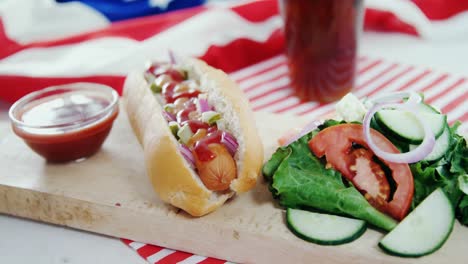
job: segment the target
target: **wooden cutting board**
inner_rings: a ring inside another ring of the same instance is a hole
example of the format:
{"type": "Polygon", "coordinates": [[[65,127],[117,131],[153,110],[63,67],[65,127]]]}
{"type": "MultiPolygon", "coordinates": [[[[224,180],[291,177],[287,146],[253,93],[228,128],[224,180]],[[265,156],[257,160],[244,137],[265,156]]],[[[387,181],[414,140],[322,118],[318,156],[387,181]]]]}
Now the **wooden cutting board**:
{"type": "MultiPolygon", "coordinates": [[[[153,192],[145,172],[143,153],[132,132],[125,113],[121,112],[109,137],[99,153],[85,161],[59,165],[49,164],[33,152],[17,137],[12,132],[5,117],[0,123],[0,212],[12,215],[117,237],[126,238],[202,255],[215,257],[241,263],[453,263],[466,263],[468,256],[468,229],[457,223],[451,236],[443,248],[430,256],[417,259],[407,259],[389,256],[381,252],[377,244],[383,234],[370,229],[360,238],[352,243],[339,246],[321,246],[306,242],[294,236],[286,227],[284,221],[284,212],[273,200],[262,177],[256,188],[248,193],[234,198],[217,211],[202,218],[192,218],[183,212],[161,202],[153,192]]],[[[307,120],[291,116],[256,113],[257,124],[265,149],[265,159],[268,159],[277,146],[276,139],[289,128],[304,124],[307,120]]]]}

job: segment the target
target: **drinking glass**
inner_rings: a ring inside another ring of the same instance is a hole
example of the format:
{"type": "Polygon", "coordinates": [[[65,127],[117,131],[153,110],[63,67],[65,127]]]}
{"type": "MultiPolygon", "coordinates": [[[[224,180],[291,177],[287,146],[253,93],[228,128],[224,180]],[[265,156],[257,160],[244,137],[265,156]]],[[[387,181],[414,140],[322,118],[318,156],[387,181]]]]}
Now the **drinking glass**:
{"type": "Polygon", "coordinates": [[[336,101],[353,89],[355,79],[358,41],[358,37],[362,27],[363,5],[363,0],[279,0],[280,8],[284,21],[284,31],[286,42],[286,52],[288,59],[289,72],[292,86],[299,98],[305,101],[315,101],[326,103],[336,101]]]}

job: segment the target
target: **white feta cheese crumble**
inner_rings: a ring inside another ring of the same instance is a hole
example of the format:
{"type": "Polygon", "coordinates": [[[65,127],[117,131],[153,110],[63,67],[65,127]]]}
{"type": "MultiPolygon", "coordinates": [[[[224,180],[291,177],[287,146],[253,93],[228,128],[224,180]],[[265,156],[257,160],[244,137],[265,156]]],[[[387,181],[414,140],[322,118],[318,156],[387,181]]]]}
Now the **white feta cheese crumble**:
{"type": "Polygon", "coordinates": [[[343,97],[339,102],[337,102],[335,106],[336,116],[337,119],[346,121],[347,122],[362,122],[367,111],[367,110],[363,103],[352,93],[349,93],[343,97]]]}

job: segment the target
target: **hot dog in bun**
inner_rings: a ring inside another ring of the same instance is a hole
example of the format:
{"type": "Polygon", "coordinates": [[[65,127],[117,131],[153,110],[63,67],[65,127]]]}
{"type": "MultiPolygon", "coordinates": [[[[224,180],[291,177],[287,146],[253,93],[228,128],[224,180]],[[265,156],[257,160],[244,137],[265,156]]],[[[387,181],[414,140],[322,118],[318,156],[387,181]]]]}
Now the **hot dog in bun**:
{"type": "Polygon", "coordinates": [[[263,149],[248,102],[239,88],[224,72],[214,69],[198,59],[186,59],[177,63],[155,63],[144,72],[136,72],[129,74],[125,81],[123,96],[127,112],[132,128],[144,151],[146,168],[154,189],[162,200],[184,210],[194,216],[202,216],[215,210],[236,193],[246,192],[255,186],[263,161],[263,149]]]}

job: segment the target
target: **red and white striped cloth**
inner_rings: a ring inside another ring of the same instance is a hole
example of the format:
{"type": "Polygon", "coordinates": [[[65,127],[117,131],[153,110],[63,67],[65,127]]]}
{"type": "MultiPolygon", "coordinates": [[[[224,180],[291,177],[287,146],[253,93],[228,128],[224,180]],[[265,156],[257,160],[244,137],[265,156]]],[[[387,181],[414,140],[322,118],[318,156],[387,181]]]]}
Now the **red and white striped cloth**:
{"type": "MultiPolygon", "coordinates": [[[[452,75],[427,68],[401,64],[373,58],[359,57],[357,69],[358,75],[353,93],[359,97],[369,97],[381,93],[388,93],[398,91],[418,91],[424,93],[426,101],[448,114],[448,122],[452,123],[457,120],[464,122],[468,121],[468,83],[466,77],[452,75]]],[[[254,111],[266,111],[280,114],[285,113],[306,116],[312,120],[328,114],[334,110],[334,104],[322,104],[311,102],[301,102],[293,93],[288,76],[286,58],[281,55],[231,74],[232,78],[237,81],[248,97],[254,111]]]]}
{"type": "MultiPolygon", "coordinates": [[[[100,82],[111,86],[120,91],[126,74],[132,70],[141,67],[146,61],[167,59],[167,50],[172,49],[175,53],[185,56],[195,56],[203,59],[213,66],[231,72],[281,53],[284,46],[284,39],[281,33],[281,19],[278,13],[277,0],[268,0],[244,1],[240,4],[226,7],[205,6],[154,16],[133,19],[112,23],[97,11],[78,2],[70,2],[59,4],[52,0],[2,0],[0,5],[0,100],[11,102],[30,92],[47,86],[80,81],[100,82]]],[[[366,13],[364,27],[370,30],[400,32],[417,35],[427,39],[456,37],[468,34],[468,0],[449,0],[445,1],[431,0],[394,0],[390,1],[366,0],[366,13]]]]}
{"type": "MultiPolygon", "coordinates": [[[[459,120],[463,122],[461,129],[468,133],[468,81],[466,77],[452,75],[427,68],[405,65],[374,58],[360,57],[358,64],[358,75],[353,93],[360,97],[369,96],[396,91],[417,91],[424,92],[426,101],[446,113],[449,123],[459,120]]],[[[305,116],[313,120],[325,115],[333,111],[334,104],[302,103],[294,96],[287,73],[286,57],[280,55],[235,72],[230,75],[236,81],[246,94],[254,111],[266,111],[274,113],[285,113],[305,116]]],[[[198,263],[207,264],[218,264],[230,262],[213,258],[200,256],[152,245],[145,244],[123,239],[123,242],[127,244],[150,263],[167,264],[171,263],[192,264],[198,263]]]]}

